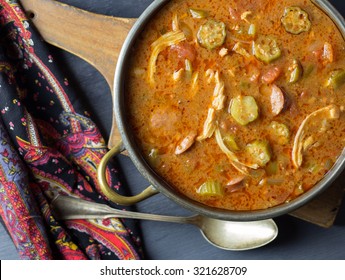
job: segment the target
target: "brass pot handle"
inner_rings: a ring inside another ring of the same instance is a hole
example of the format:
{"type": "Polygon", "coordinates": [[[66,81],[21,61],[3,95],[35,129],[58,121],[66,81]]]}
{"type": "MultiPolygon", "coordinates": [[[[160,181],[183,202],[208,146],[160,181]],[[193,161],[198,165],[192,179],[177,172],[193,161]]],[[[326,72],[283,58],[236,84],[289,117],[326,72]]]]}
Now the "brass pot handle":
{"type": "Polygon", "coordinates": [[[107,181],[106,174],[106,167],[110,159],[123,151],[124,149],[122,141],[120,141],[112,148],[106,154],[102,159],[97,169],[97,174],[100,187],[103,194],[111,201],[117,204],[126,206],[135,204],[158,193],[158,191],[151,185],[145,189],[145,190],[138,194],[133,196],[124,196],[117,193],[110,187],[107,181]]]}

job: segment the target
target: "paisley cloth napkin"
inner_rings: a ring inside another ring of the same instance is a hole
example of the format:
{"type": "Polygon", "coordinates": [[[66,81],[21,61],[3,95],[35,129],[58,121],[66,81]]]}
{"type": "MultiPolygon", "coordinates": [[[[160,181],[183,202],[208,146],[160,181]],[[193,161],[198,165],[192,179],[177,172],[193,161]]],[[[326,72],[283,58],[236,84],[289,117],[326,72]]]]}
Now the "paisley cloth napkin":
{"type": "MultiPolygon", "coordinates": [[[[55,220],[50,210],[48,192],[64,194],[111,205],[100,193],[96,175],[96,169],[102,157],[107,151],[105,142],[95,124],[81,102],[80,98],[69,83],[68,78],[57,66],[45,43],[30,24],[17,0],[0,0],[0,215],[22,259],[137,259],[142,258],[139,233],[135,223],[131,221],[115,219],[97,220],[74,220],[63,222],[55,220]]],[[[126,192],[126,186],[121,184],[116,163],[108,165],[109,182],[115,190],[121,193],[126,192]]]]}

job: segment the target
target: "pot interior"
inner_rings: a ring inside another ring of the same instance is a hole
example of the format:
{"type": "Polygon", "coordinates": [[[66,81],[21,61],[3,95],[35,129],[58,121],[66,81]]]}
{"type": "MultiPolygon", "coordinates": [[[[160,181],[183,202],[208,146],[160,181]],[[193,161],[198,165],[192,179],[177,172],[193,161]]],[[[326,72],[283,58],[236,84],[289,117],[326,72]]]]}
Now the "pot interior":
{"type": "MultiPolygon", "coordinates": [[[[131,30],[119,56],[115,78],[114,108],[117,122],[123,141],[135,165],[143,176],[147,179],[162,193],[185,208],[204,215],[222,219],[238,221],[246,221],[271,218],[288,213],[304,205],[323,191],[341,174],[345,163],[344,150],[334,164],[322,178],[308,191],[289,202],[265,209],[253,210],[233,210],[223,209],[206,205],[189,198],[178,191],[151,167],[147,160],[147,157],[144,157],[135,135],[129,123],[130,123],[126,98],[127,84],[126,82],[129,74],[129,61],[132,55],[131,51],[135,45],[136,41],[140,37],[147,27],[152,18],[162,12],[165,7],[170,1],[154,1],[138,20],[131,30]]],[[[343,36],[345,35],[345,26],[344,21],[340,14],[334,9],[328,1],[315,0],[314,3],[331,18],[343,36]]]]}

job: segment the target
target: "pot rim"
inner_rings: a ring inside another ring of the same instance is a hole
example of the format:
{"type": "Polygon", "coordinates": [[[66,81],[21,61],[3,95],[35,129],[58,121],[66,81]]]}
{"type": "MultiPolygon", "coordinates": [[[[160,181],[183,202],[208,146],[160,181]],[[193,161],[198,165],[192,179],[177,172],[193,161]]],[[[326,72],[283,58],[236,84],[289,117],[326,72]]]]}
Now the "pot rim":
{"type": "MultiPolygon", "coordinates": [[[[138,170],[158,191],[173,201],[185,208],[194,212],[214,218],[235,221],[249,221],[267,219],[283,215],[291,212],[301,207],[328,188],[335,179],[341,174],[345,167],[345,148],[334,165],[316,185],[308,191],[290,202],[262,210],[256,210],[238,211],[216,208],[205,205],[195,201],[177,192],[160,176],[151,168],[141,154],[126,122],[125,97],[124,99],[125,78],[127,67],[126,61],[129,59],[130,51],[136,39],[151,18],[157,12],[171,0],[156,0],[143,12],[131,29],[124,43],[118,58],[114,80],[114,86],[113,103],[116,121],[124,146],[127,150],[131,159],[138,170]]],[[[310,0],[318,7],[326,13],[331,18],[345,38],[345,20],[337,10],[326,0],[310,0]]]]}

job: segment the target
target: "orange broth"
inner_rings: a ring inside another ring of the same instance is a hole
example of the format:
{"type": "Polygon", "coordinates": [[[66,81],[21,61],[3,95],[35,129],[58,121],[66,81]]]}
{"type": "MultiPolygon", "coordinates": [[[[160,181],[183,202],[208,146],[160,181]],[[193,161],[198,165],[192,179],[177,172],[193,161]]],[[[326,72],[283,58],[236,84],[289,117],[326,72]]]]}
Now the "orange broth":
{"type": "Polygon", "coordinates": [[[241,0],[172,0],[152,18],[133,47],[126,89],[126,101],[128,108],[128,120],[139,147],[152,168],[177,190],[192,199],[213,207],[235,210],[251,210],[264,209],[288,202],[312,188],[332,166],[344,148],[345,136],[344,106],[345,102],[345,46],[344,39],[332,21],[310,1],[304,0],[241,0]],[[184,36],[177,42],[171,42],[159,49],[156,59],[152,58],[158,39],[173,32],[184,36]],[[269,53],[255,53],[256,45],[269,53]],[[260,46],[261,37],[268,47],[260,46]],[[250,95],[249,105],[243,100],[250,95]],[[289,24],[292,19],[293,29],[289,24]]]}

